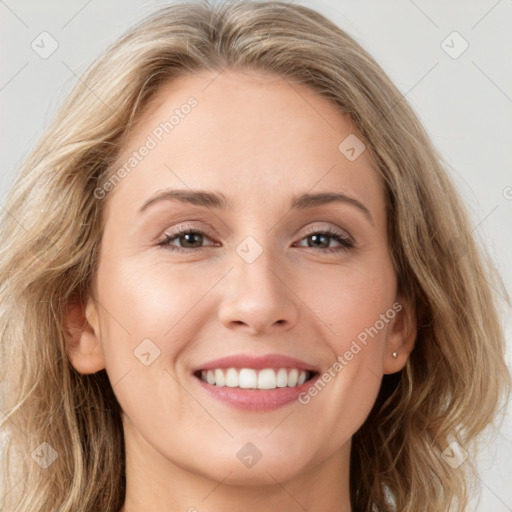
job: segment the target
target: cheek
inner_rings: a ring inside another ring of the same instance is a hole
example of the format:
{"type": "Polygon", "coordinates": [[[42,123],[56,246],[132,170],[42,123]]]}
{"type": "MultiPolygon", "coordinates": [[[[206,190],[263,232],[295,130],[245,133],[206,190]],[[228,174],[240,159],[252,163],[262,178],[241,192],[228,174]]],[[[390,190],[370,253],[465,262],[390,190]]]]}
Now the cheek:
{"type": "Polygon", "coordinates": [[[175,375],[175,363],[180,360],[180,353],[188,347],[200,329],[201,323],[197,316],[201,299],[212,285],[207,282],[211,278],[200,280],[181,271],[172,271],[162,265],[147,266],[136,268],[125,263],[108,262],[105,257],[105,263],[98,273],[102,323],[101,334],[106,369],[119,401],[126,412],[151,402],[150,397],[161,391],[164,396],[170,397],[170,388],[175,384],[170,374],[175,375]]]}
{"type": "Polygon", "coordinates": [[[158,344],[164,340],[175,337],[174,333],[191,323],[194,307],[211,286],[207,283],[215,280],[207,275],[200,279],[195,274],[184,272],[182,268],[172,269],[166,265],[136,266],[124,263],[105,265],[103,275],[103,285],[100,295],[108,305],[109,323],[118,331],[124,331],[123,337],[129,336],[133,344],[148,337],[158,344]]]}
{"type": "Polygon", "coordinates": [[[175,410],[185,407],[186,395],[180,392],[179,384],[175,380],[175,363],[180,360],[180,353],[185,350],[196,336],[201,326],[197,314],[200,308],[195,307],[211,286],[204,280],[198,280],[180,270],[173,271],[163,265],[134,267],[126,263],[116,264],[112,260],[109,264],[105,264],[97,276],[102,285],[99,290],[105,327],[102,331],[102,345],[105,356],[106,370],[117,398],[124,412],[150,432],[159,430],[165,418],[172,417],[175,410]]]}
{"type": "Polygon", "coordinates": [[[330,344],[337,354],[341,354],[350,349],[352,342],[357,339],[363,343],[369,340],[375,340],[375,345],[379,345],[379,341],[385,338],[389,322],[392,317],[392,306],[395,296],[393,273],[382,268],[378,269],[340,267],[323,272],[307,272],[301,283],[302,292],[300,296],[305,298],[304,302],[314,314],[318,324],[324,326],[325,337],[330,340],[330,344]]]}

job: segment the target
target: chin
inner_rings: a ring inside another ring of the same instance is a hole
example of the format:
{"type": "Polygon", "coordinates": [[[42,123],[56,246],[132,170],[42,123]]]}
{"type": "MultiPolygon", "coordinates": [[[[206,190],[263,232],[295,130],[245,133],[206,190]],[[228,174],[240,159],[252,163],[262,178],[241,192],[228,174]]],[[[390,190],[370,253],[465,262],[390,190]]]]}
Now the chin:
{"type": "Polygon", "coordinates": [[[267,485],[292,479],[307,469],[312,463],[311,459],[307,459],[297,450],[293,451],[288,448],[278,449],[269,446],[265,447],[261,446],[261,450],[256,451],[256,448],[248,443],[243,443],[239,449],[237,441],[237,449],[229,450],[224,454],[217,452],[210,454],[203,452],[201,456],[195,455],[190,457],[199,464],[177,464],[188,471],[215,481],[221,481],[226,485],[255,487],[263,485],[267,485]]]}

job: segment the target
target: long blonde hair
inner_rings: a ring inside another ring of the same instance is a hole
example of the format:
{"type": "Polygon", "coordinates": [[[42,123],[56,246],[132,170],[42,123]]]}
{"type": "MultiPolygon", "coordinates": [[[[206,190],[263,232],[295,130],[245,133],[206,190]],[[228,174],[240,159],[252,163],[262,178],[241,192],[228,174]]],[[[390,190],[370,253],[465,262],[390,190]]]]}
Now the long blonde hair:
{"type": "Polygon", "coordinates": [[[2,430],[4,434],[2,511],[117,512],[125,501],[124,442],[120,408],[105,371],[81,376],[69,363],[62,329],[66,305],[90,294],[102,233],[102,214],[106,201],[95,198],[94,190],[107,180],[124,139],[156,89],[174,77],[202,70],[258,70],[308,85],[351,119],[363,137],[384,184],[390,247],[401,293],[412,303],[419,323],[416,345],[403,371],[384,377],[380,393],[371,414],[353,438],[350,467],[351,502],[354,511],[416,511],[464,510],[469,499],[471,456],[457,469],[443,461],[442,453],[454,441],[471,454],[482,431],[494,422],[502,400],[509,394],[509,375],[504,360],[504,336],[495,288],[511,303],[491,259],[473,237],[469,215],[447,173],[446,166],[410,106],[372,57],[338,26],[310,8],[281,2],[241,2],[218,4],[183,2],[162,7],[131,29],[92,64],[64,102],[55,119],[25,163],[2,210],[0,234],[0,305],[2,430]],[[44,453],[55,461],[45,468],[35,462],[44,453]]]}

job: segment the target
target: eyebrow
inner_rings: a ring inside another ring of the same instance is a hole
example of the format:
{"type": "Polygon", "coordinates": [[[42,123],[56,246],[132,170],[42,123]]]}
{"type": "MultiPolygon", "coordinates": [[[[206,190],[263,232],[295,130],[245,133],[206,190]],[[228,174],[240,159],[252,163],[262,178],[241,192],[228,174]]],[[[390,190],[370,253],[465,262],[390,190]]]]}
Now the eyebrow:
{"type": "MultiPolygon", "coordinates": [[[[174,189],[167,189],[158,192],[147,200],[138,210],[140,214],[153,204],[162,201],[170,201],[175,200],[181,202],[204,207],[224,210],[228,208],[230,204],[225,195],[220,192],[212,192],[200,190],[174,189]]],[[[374,221],[368,208],[358,200],[342,193],[323,192],[313,194],[307,193],[293,197],[290,206],[291,209],[305,209],[332,203],[341,203],[350,205],[360,210],[365,216],[372,226],[374,226],[374,221]]]]}

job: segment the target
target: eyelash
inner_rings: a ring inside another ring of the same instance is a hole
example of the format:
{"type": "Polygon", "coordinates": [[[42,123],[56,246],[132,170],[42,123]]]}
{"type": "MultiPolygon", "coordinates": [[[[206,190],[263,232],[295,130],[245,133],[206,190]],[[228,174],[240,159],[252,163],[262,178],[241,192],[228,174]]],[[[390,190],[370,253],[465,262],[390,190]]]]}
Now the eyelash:
{"type": "MultiPolygon", "coordinates": [[[[310,230],[300,241],[313,235],[323,235],[334,239],[340,243],[341,247],[322,248],[318,249],[322,252],[327,253],[340,253],[352,249],[354,246],[353,242],[347,237],[333,228],[327,228],[322,230],[314,229],[310,230]]],[[[179,228],[173,232],[168,234],[166,233],[164,239],[157,243],[158,246],[167,250],[175,252],[186,253],[195,252],[204,248],[205,247],[188,248],[184,248],[170,245],[170,242],[187,234],[192,234],[203,235],[209,238],[204,231],[198,229],[185,227],[179,228]]],[[[307,247],[311,249],[315,247],[307,247]]]]}

